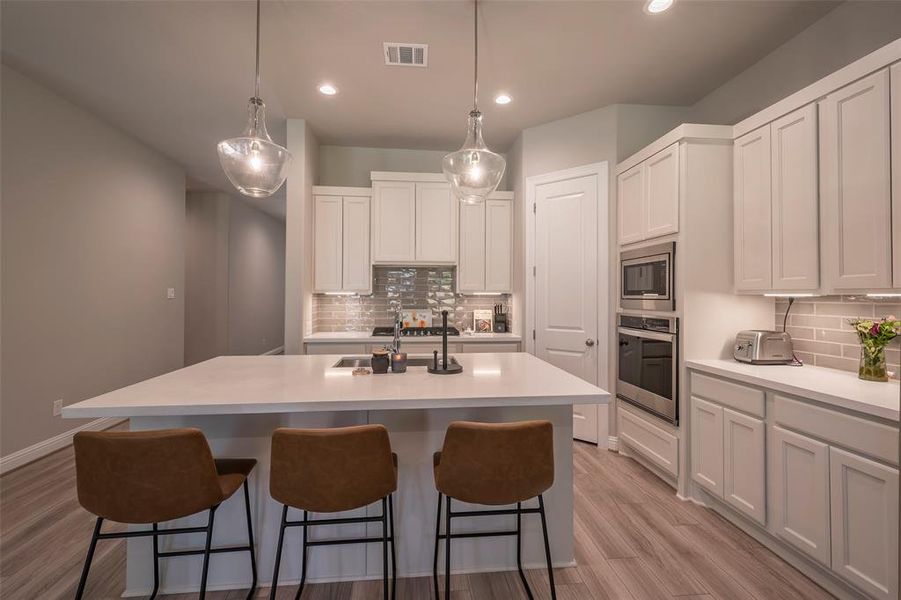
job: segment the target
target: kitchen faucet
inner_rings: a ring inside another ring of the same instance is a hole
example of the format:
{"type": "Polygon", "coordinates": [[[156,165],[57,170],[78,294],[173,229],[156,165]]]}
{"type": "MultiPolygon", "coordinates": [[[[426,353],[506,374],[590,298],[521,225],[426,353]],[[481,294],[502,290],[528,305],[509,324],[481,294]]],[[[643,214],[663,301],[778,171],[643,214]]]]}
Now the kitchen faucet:
{"type": "Polygon", "coordinates": [[[398,307],[395,312],[394,332],[392,348],[392,353],[395,354],[399,353],[401,348],[401,340],[400,342],[402,326],[402,312],[400,307],[398,307]]]}

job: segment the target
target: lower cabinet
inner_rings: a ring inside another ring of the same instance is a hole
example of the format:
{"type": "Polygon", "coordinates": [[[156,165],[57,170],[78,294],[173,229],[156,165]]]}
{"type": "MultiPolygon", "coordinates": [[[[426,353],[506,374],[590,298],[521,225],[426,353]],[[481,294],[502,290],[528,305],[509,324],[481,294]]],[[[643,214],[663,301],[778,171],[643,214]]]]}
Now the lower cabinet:
{"type": "MultiPolygon", "coordinates": [[[[383,347],[391,342],[391,338],[385,338],[385,342],[376,344],[362,343],[307,342],[304,347],[308,355],[339,354],[351,356],[362,355],[367,355],[376,349],[383,347]]],[[[521,346],[520,342],[490,342],[486,341],[462,343],[449,340],[448,353],[498,353],[521,352],[521,346]]],[[[406,342],[402,339],[402,350],[410,355],[428,355],[437,350],[440,354],[442,348],[440,339],[424,342],[406,342]]]]}
{"type": "Polygon", "coordinates": [[[873,597],[888,600],[898,598],[899,586],[898,562],[899,540],[899,475],[898,470],[836,448],[829,448],[829,468],[831,495],[832,569],[873,597]]]}
{"type": "Polygon", "coordinates": [[[796,433],[774,426],[772,434],[773,442],[773,471],[771,480],[774,490],[775,505],[771,507],[774,524],[777,535],[812,558],[829,567],[831,559],[830,541],[829,486],[829,450],[826,444],[796,433]]]}
{"type": "Polygon", "coordinates": [[[723,498],[723,477],[724,473],[723,464],[724,455],[723,438],[723,408],[719,406],[696,397],[692,397],[691,416],[691,439],[692,479],[718,497],[723,498]]]}

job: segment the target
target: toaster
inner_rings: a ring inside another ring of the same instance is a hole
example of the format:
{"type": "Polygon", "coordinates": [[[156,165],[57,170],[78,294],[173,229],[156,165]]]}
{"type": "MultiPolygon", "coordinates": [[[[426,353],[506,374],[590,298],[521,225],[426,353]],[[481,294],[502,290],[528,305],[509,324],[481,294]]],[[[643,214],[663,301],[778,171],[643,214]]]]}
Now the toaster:
{"type": "Polygon", "coordinates": [[[784,332],[767,330],[744,330],[737,333],[733,353],[733,358],[738,361],[753,364],[787,364],[793,362],[793,347],[790,335],[784,332]]]}

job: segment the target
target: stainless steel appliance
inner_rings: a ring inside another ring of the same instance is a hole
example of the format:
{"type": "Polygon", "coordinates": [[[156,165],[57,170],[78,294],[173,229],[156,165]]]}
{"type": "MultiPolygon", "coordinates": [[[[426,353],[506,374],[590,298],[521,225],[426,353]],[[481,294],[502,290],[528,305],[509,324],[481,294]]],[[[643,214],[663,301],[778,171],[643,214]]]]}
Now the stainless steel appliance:
{"type": "Polygon", "coordinates": [[[678,317],[652,317],[628,315],[618,315],[618,368],[617,397],[674,424],[678,423],[679,358],[678,353],[678,317]]]}
{"type": "Polygon", "coordinates": [[[790,335],[784,332],[767,330],[744,330],[737,333],[733,353],[734,359],[738,361],[753,364],[788,364],[793,362],[794,355],[792,341],[790,335]]]}
{"type": "Polygon", "coordinates": [[[663,311],[675,311],[675,305],[675,241],[622,252],[620,260],[621,264],[620,271],[620,306],[624,309],[633,309],[663,311]]]}

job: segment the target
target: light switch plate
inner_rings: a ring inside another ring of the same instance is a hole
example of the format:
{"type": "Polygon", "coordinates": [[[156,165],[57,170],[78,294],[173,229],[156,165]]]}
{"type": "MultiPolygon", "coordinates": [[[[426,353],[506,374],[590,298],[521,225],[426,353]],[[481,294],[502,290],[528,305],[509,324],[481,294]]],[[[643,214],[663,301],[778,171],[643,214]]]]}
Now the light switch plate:
{"type": "Polygon", "coordinates": [[[167,288],[167,299],[175,299],[176,295],[175,288],[167,288]]]}
{"type": "Polygon", "coordinates": [[[61,416],[61,413],[63,405],[63,399],[58,399],[53,401],[53,416],[61,416]]]}

